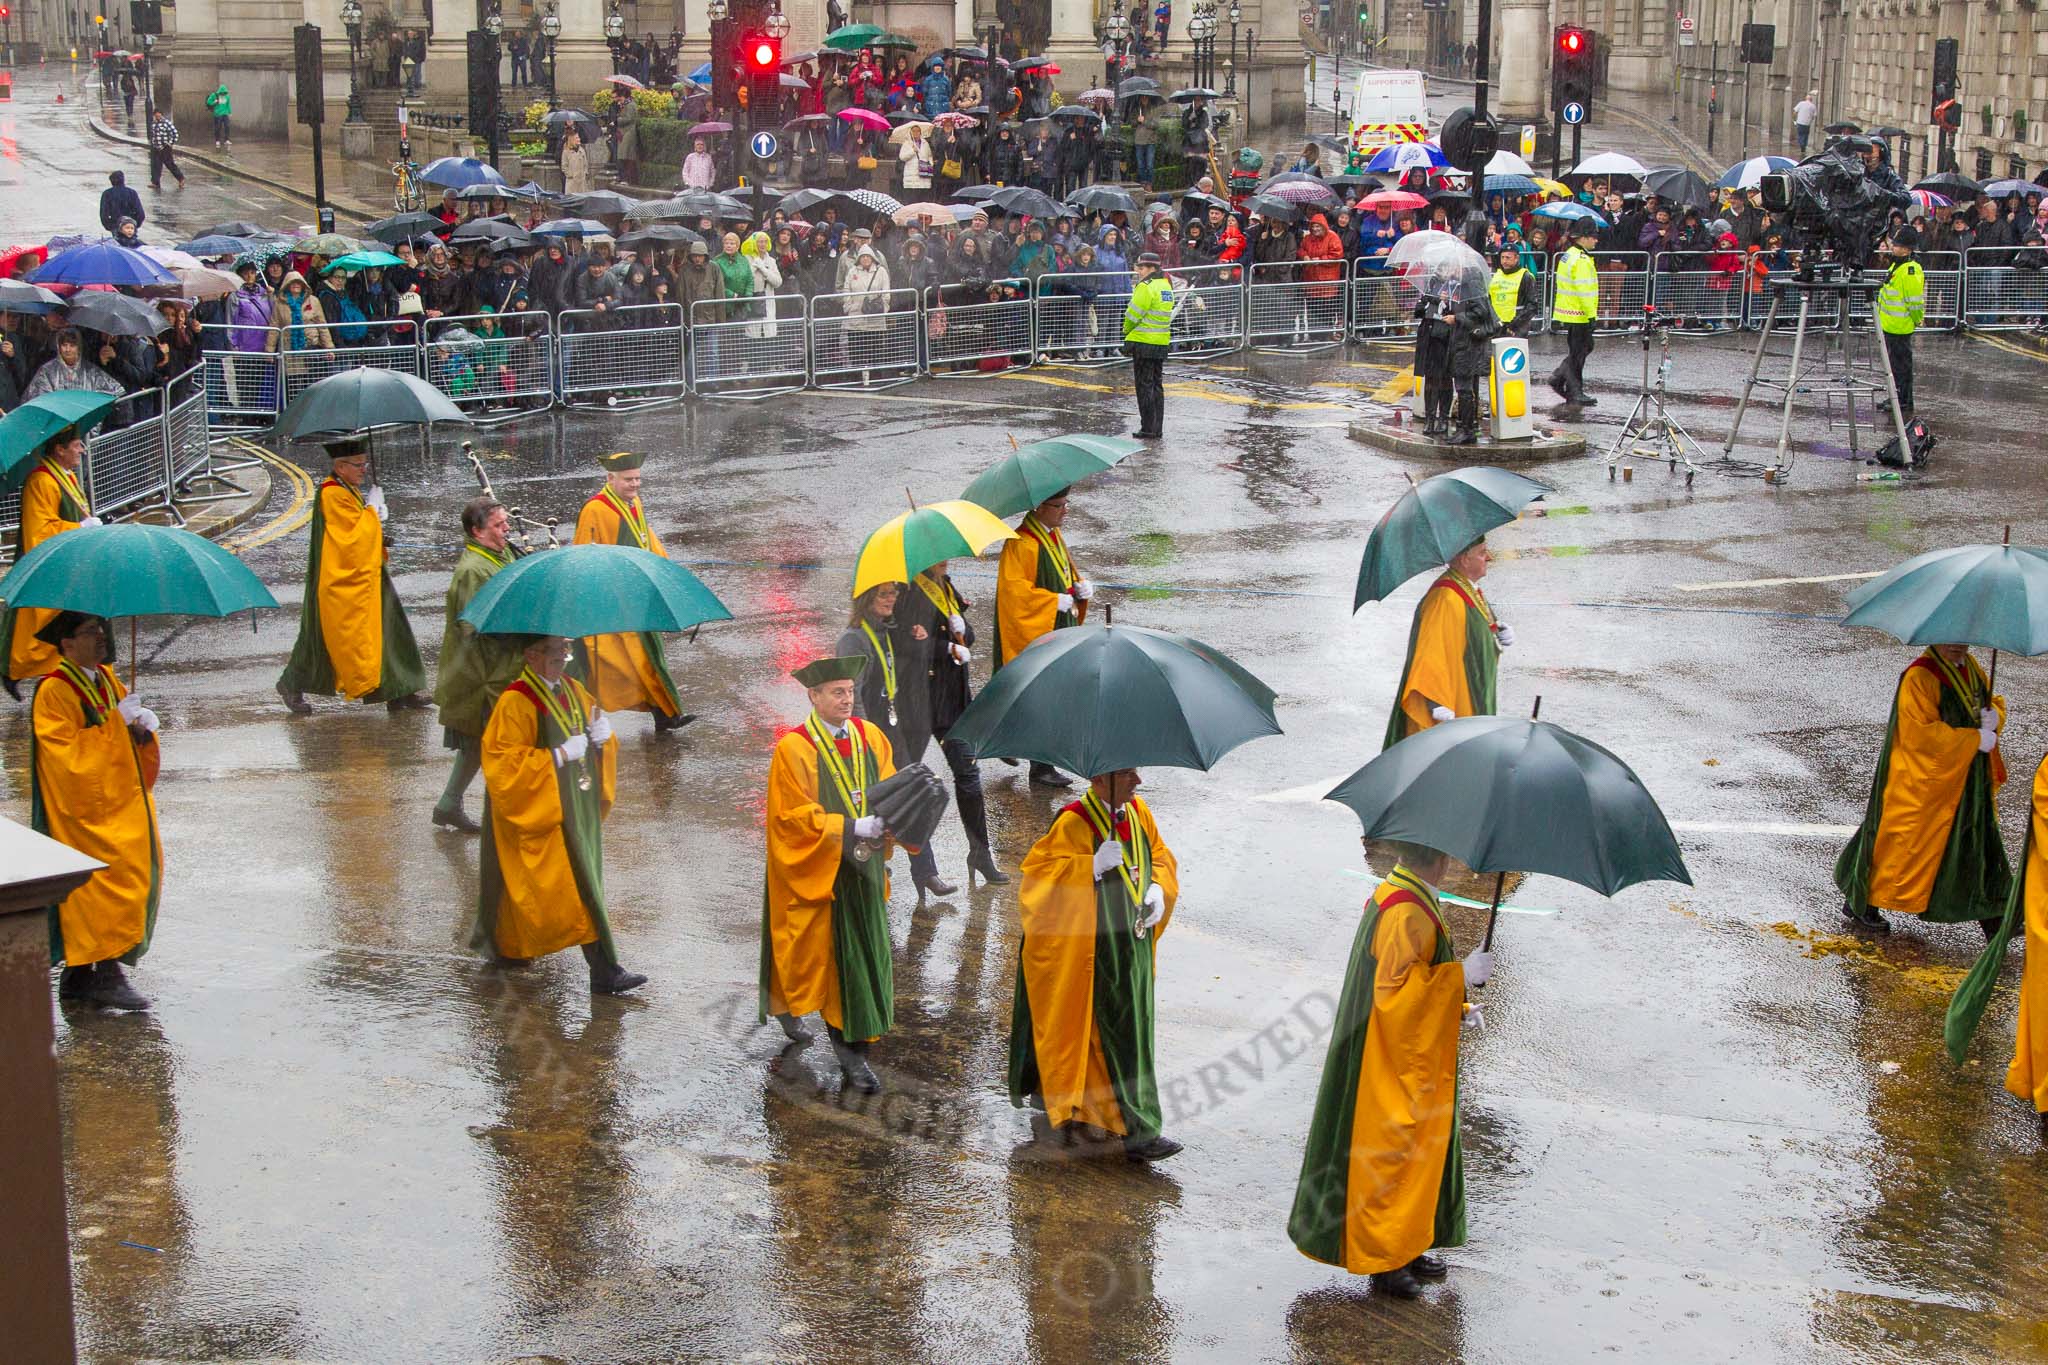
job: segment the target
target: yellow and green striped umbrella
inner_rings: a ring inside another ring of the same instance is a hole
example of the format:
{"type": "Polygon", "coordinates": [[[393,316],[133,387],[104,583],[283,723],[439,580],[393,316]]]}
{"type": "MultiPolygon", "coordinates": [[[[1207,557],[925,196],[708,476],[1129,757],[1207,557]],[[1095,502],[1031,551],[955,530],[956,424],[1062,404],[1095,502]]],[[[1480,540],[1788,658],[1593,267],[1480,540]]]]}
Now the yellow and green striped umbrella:
{"type": "Polygon", "coordinates": [[[893,582],[907,583],[918,573],[936,563],[954,558],[975,556],[1004,539],[1013,538],[1016,533],[983,507],[969,501],[953,500],[929,504],[896,517],[875,531],[863,546],[857,559],[852,591],[855,598],[876,585],[893,582]]]}

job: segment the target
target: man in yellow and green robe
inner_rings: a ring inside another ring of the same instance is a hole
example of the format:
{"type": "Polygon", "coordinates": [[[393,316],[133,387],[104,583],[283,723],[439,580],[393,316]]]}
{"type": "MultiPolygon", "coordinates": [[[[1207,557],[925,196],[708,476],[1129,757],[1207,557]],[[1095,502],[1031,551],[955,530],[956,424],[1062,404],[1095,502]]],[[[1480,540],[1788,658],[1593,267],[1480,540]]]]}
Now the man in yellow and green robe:
{"type": "Polygon", "coordinates": [[[332,474],[316,491],[311,522],[307,573],[298,638],[276,689],[290,711],[303,716],[312,710],[304,694],[340,694],[362,702],[384,701],[390,710],[426,706],[424,663],[389,573],[385,531],[387,508],[382,490],[369,484],[368,438],[355,437],[327,444],[332,474]]]}
{"type": "Polygon", "coordinates": [[[121,964],[133,964],[149,949],[160,898],[162,851],[152,791],[160,765],[157,716],[122,686],[113,670],[105,620],[62,610],[41,629],[42,642],[60,652],[56,665],[37,685],[31,704],[30,784],[32,828],[107,865],[50,910],[51,961],[62,962],[59,997],[113,1009],[146,1010],[150,1003],[127,983],[121,964]]]}
{"type": "MultiPolygon", "coordinates": [[[[638,710],[652,712],[656,734],[680,729],[696,718],[682,712],[678,691],[666,665],[663,638],[658,631],[591,636],[578,642],[577,673],[607,712],[638,710]]],[[[599,458],[606,473],[605,485],[586,502],[578,517],[573,543],[624,544],[666,557],[665,547],[649,525],[639,496],[644,456],[635,452],[616,452],[599,458]]]]}
{"type": "Polygon", "coordinates": [[[461,517],[466,538],[445,596],[445,621],[434,696],[443,727],[443,746],[456,754],[451,774],[432,814],[432,824],[470,834],[482,828],[465,813],[462,802],[469,786],[481,770],[480,741],[497,698],[523,667],[522,654],[510,636],[482,635],[460,617],[479,589],[512,560],[509,512],[492,498],[478,497],[465,506],[461,517]]]}
{"type": "Polygon", "coordinates": [[[766,856],[759,981],[761,1022],[773,1015],[791,1042],[802,1043],[814,1036],[801,1016],[821,1012],[846,1085],[864,1093],[879,1092],[880,1083],[867,1060],[869,1045],[893,1028],[893,957],[887,914],[889,842],[880,817],[870,812],[868,790],[895,773],[890,743],[880,729],[854,715],[856,683],[867,663],[863,656],[816,659],[791,675],[807,688],[812,709],[802,724],[781,736],[771,758],[766,793],[766,856]]]}
{"type": "MultiPolygon", "coordinates": [[[[21,490],[17,558],[59,533],[101,524],[100,519],[91,515],[81,473],[86,444],[76,427],[68,427],[53,436],[29,470],[21,490]]],[[[37,637],[57,614],[54,609],[9,607],[0,619],[0,663],[5,663],[3,680],[9,693],[19,699],[18,682],[42,677],[58,665],[59,651],[37,637]]]]}
{"type": "Polygon", "coordinates": [[[1479,585],[1491,560],[1483,538],[1456,554],[1424,595],[1415,612],[1406,656],[1383,748],[1453,717],[1496,714],[1498,664],[1501,650],[1514,642],[1511,628],[1496,619],[1479,585]]]}
{"type": "Polygon", "coordinates": [[[1020,906],[1022,928],[1009,1053],[1009,1090],[1013,1106],[1042,1108],[1055,1131],[1079,1125],[1121,1138],[1126,1156],[1133,1161],[1162,1161],[1183,1149],[1180,1143],[1165,1136],[1156,1076],[1154,979],[1157,946],[1178,897],[1177,866],[1146,803],[1134,795],[1142,780],[1134,769],[1093,777],[1083,798],[1064,807],[1023,861],[1020,906]]]}
{"type": "Polygon", "coordinates": [[[1435,889],[1449,864],[1448,855],[1422,847],[1397,844],[1401,862],[1374,891],[1354,940],[1324,1066],[1289,1224],[1289,1236],[1306,1256],[1360,1274],[1370,1274],[1377,1289],[1408,1299],[1421,1293],[1420,1280],[1442,1278],[1448,1268],[1429,1249],[1462,1245],[1466,1237],[1465,1189],[1459,1133],[1458,1052],[1468,993],[1490,976],[1493,955],[1482,949],[1459,962],[1435,889]]]}
{"type": "Polygon", "coordinates": [[[582,686],[564,675],[570,642],[559,636],[523,637],[522,670],[499,696],[481,740],[487,834],[482,847],[475,946],[521,962],[580,945],[594,994],[621,994],[645,983],[646,977],[621,967],[608,920],[603,880],[602,825],[615,797],[616,743],[609,721],[582,686]]]}
{"type": "Polygon", "coordinates": [[[2020,878],[2012,892],[2018,903],[2010,910],[2023,928],[2026,943],[2014,1053],[2004,1082],[2008,1091],[2034,1107],[2044,1141],[2048,1139],[2048,759],[2044,759],[2035,776],[2020,878]]]}
{"type": "MultiPolygon", "coordinates": [[[[1082,622],[1094,587],[1077,569],[1061,530],[1068,510],[1068,490],[1063,489],[1049,497],[1024,517],[1014,538],[1005,541],[999,563],[996,595],[994,668],[1001,668],[1037,639],[1052,631],[1082,622]]],[[[1029,776],[1034,784],[1060,788],[1071,786],[1073,781],[1050,764],[1032,761],[1029,776]]]]}
{"type": "Polygon", "coordinates": [[[1911,914],[1933,923],[1980,921],[1988,937],[1999,925],[2010,887],[2011,870],[1998,827],[1994,800],[2007,775],[1997,739],[2004,720],[2004,698],[1990,696],[1985,673],[1962,645],[1934,645],[1914,660],[1901,675],[1863,822],[1838,859],[1834,878],[1845,899],[1843,912],[1858,930],[1889,932],[1880,910],[1911,914]]]}

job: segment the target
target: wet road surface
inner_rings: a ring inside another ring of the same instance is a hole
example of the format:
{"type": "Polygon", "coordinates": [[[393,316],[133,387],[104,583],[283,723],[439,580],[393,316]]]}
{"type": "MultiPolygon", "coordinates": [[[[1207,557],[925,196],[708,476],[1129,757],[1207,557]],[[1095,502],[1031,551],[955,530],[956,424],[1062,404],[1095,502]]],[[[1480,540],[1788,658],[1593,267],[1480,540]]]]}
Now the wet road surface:
{"type": "MultiPolygon", "coordinates": [[[[1623,485],[1595,458],[1544,467],[1553,515],[1501,530],[1488,592],[1519,637],[1502,666],[1501,711],[1531,705],[1626,757],[1676,822],[1698,887],[1640,886],[1611,901],[1541,878],[1521,888],[1462,1068],[1472,1240],[1423,1303],[1388,1303],[1292,1250],[1284,1225],[1348,942],[1366,892],[1354,816],[1316,796],[1377,751],[1417,588],[1350,616],[1359,547],[1412,468],[1346,438],[1407,357],[1395,347],[1171,368],[1166,441],[1075,492],[1069,538],[1120,620],[1191,633],[1234,654],[1278,690],[1285,735],[1237,751],[1213,772],[1145,774],[1185,895],[1160,952],[1158,1046],[1168,1130],[1188,1151],[1154,1170],[1046,1151],[1003,1092],[1017,921],[1013,886],[917,905],[900,866],[891,904],[900,1028],[874,1050],[886,1094],[845,1100],[824,1047],[787,1053],[753,1018],[760,906],[762,781],[771,740],[804,706],[784,670],[828,645],[843,622],[852,551],[903,499],[950,496],[1018,439],[1131,426],[1126,373],[1051,369],[848,395],[533,418],[478,437],[501,497],[569,524],[604,450],[646,449],[650,519],[735,612],[669,654],[696,725],[666,740],[623,717],[620,801],[606,829],[607,890],[625,963],[653,978],[636,998],[590,1002],[575,954],[506,972],[467,951],[477,848],[427,824],[448,760],[432,715],[326,704],[293,720],[271,693],[296,617],[145,628],[141,692],[164,718],[166,885],[156,945],[135,975],[156,1013],[59,1021],[80,1335],[91,1360],[1139,1360],[2026,1359],[2043,1355],[2044,1167],[2031,1116],[2001,1091],[2019,965],[2011,964],[1968,1068],[1940,1049],[1941,1010],[1980,943],[1973,927],[1908,927],[1871,949],[1840,941],[1830,865],[1863,804],[1892,686],[1912,650],[1831,624],[1848,583],[1750,582],[1866,572],[1950,543],[2048,540],[2034,463],[2042,362],[2008,348],[1924,338],[1920,411],[1944,437],[1933,471],[1907,487],[1860,485],[1815,411],[1790,485],[1642,467],[1623,485]]],[[[425,454],[403,439],[380,447],[400,589],[430,653],[471,479],[448,432],[425,454]]],[[[1674,377],[1678,413],[1703,439],[1726,428],[1745,359],[1729,340],[1686,339],[1674,377]]],[[[2007,844],[2016,851],[2025,782],[2048,739],[2037,664],[2007,660],[2007,844]]],[[[283,602],[297,603],[306,548],[282,477],[246,553],[283,602]]],[[[1058,802],[986,764],[999,855],[1013,868],[1058,802]]],[[[1603,403],[1581,427],[1601,450],[1624,414],[1637,353],[1604,341],[1589,370],[1603,403]]],[[[24,711],[0,711],[9,813],[26,818],[24,711]]],[[[993,564],[957,575],[985,628],[993,564]]],[[[950,823],[937,839],[941,869],[961,876],[965,845],[950,823]]],[[[1452,920],[1468,948],[1480,915],[1452,920]]]]}

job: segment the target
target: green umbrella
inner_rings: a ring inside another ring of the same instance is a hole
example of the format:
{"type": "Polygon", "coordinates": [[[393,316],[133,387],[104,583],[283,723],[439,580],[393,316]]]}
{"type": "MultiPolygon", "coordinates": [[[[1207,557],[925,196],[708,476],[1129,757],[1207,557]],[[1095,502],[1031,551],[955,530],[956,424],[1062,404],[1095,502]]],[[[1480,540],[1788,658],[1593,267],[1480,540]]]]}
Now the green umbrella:
{"type": "MultiPolygon", "coordinates": [[[[1408,841],[1450,853],[1476,871],[1496,871],[1495,916],[1506,871],[1517,870],[1561,877],[1609,896],[1640,881],[1692,881],[1664,814],[1631,769],[1608,750],[1557,726],[1533,720],[1476,715],[1439,723],[1387,749],[1326,795],[1359,814],[1365,837],[1408,841]]],[[[1485,944],[1490,947],[1494,923],[1490,917],[1485,944]]]]}
{"type": "Polygon", "coordinates": [[[1274,691],[1222,653],[1191,638],[1145,628],[1087,624],[1055,631],[1039,638],[998,671],[948,732],[979,755],[1030,758],[1091,776],[1133,767],[1164,766],[1207,770],[1228,751],[1252,739],[1282,733],[1273,712],[1274,691]]]}
{"type": "Polygon", "coordinates": [[[886,30],[875,24],[854,24],[841,27],[825,37],[823,46],[845,51],[856,51],[869,44],[875,39],[886,35],[886,30]]]}
{"type": "Polygon", "coordinates": [[[279,605],[257,575],[238,557],[204,537],[180,528],[130,522],[81,528],[49,538],[20,559],[0,581],[0,598],[11,606],[74,610],[104,617],[171,615],[222,617],[244,609],[279,605]]]}
{"type": "Polygon", "coordinates": [[[336,233],[320,233],[295,240],[290,244],[292,252],[309,255],[333,257],[343,256],[361,250],[364,244],[356,239],[336,233]]]}
{"type": "Polygon", "coordinates": [[[878,48],[897,48],[915,51],[919,46],[918,41],[905,35],[890,33],[885,33],[873,39],[866,45],[878,48]]]}
{"type": "Polygon", "coordinates": [[[359,367],[323,379],[307,387],[279,418],[277,430],[282,439],[304,439],[365,431],[379,427],[405,424],[416,425],[443,422],[469,424],[474,420],[435,387],[411,375],[376,367],[359,367]]]}
{"type": "Polygon", "coordinates": [[[962,500],[977,503],[1000,518],[1030,511],[1050,496],[1090,475],[1105,471],[1144,446],[1140,442],[1126,438],[1077,435],[1049,438],[1020,447],[1001,462],[976,477],[961,496],[962,500]]]}
{"type": "Polygon", "coordinates": [[[587,543],[528,555],[495,575],[473,597],[461,617],[481,633],[558,635],[568,637],[644,631],[681,631],[707,621],[732,619],[729,610],[691,571],[661,556],[638,548],[587,543]]]}
{"type": "Polygon", "coordinates": [[[1368,537],[1358,576],[1353,611],[1370,601],[1381,600],[1418,573],[1443,565],[1493,528],[1515,520],[1523,508],[1549,491],[1546,485],[1497,467],[1468,467],[1434,476],[1410,488],[1384,515],[1368,537]]]}
{"type": "Polygon", "coordinates": [[[366,250],[352,252],[331,261],[328,267],[329,272],[340,271],[354,271],[372,268],[386,268],[405,265],[403,260],[388,252],[377,250],[366,250]]]}
{"type": "MultiPolygon", "coordinates": [[[[1969,546],[1932,552],[1912,558],[1850,594],[1844,625],[1875,627],[1908,644],[1970,644],[2032,656],[2048,652],[2048,550],[2003,544],[1969,546]],[[2037,601],[2045,607],[2036,620],[2031,607],[2037,601]]],[[[1995,652],[1991,667],[1995,682],[1995,652]]]]}
{"type": "Polygon", "coordinates": [[[68,427],[76,426],[83,432],[89,431],[103,420],[116,401],[115,396],[94,392],[66,390],[46,393],[24,403],[0,419],[0,495],[18,492],[35,462],[51,438],[68,427]]]}

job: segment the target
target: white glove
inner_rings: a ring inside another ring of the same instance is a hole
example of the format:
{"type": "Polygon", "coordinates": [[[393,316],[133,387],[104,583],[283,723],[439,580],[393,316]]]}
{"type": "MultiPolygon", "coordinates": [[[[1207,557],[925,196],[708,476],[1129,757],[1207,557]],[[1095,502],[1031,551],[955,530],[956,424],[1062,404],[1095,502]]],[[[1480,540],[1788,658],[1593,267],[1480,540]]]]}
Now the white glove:
{"type": "Polygon", "coordinates": [[[966,630],[964,619],[959,613],[952,613],[947,616],[947,624],[950,632],[956,636],[964,637],[966,630]]]}
{"type": "Polygon", "coordinates": [[[1494,956],[1489,950],[1479,949],[1467,956],[1461,964],[1466,988],[1471,989],[1484,985],[1491,975],[1494,963],[1494,956]]]}
{"type": "Polygon", "coordinates": [[[139,713],[144,709],[139,696],[131,693],[121,698],[115,709],[125,724],[134,724],[139,713]]]}
{"type": "Polygon", "coordinates": [[[1985,707],[1980,712],[1980,729],[1988,729],[1996,732],[2001,726],[2001,717],[1995,708],[1985,707]]]}
{"type": "Polygon", "coordinates": [[[1080,601],[1087,601],[1092,599],[1094,589],[1092,582],[1084,578],[1078,578],[1072,586],[1071,593],[1074,599],[1080,601]]]}
{"type": "Polygon", "coordinates": [[[878,841],[884,836],[884,826],[880,817],[871,815],[856,818],[853,823],[853,833],[858,840],[878,841]]]}
{"type": "Polygon", "coordinates": [[[971,653],[968,647],[956,643],[948,646],[949,651],[955,662],[965,667],[971,660],[971,653]]]}
{"type": "Polygon", "coordinates": [[[1984,726],[1979,729],[1980,737],[1978,747],[1980,753],[1990,753],[1996,746],[1998,742],[1998,732],[1994,727],[1984,726]]]}
{"type": "Polygon", "coordinates": [[[87,514],[79,523],[79,529],[98,527],[104,524],[101,518],[95,515],[87,514]]]}
{"type": "Polygon", "coordinates": [[[152,709],[145,707],[140,707],[136,715],[128,720],[131,726],[139,726],[147,733],[153,735],[158,732],[160,724],[158,716],[152,709]]]}
{"type": "Polygon", "coordinates": [[[1075,598],[1069,594],[1063,593],[1058,596],[1057,603],[1057,611],[1062,614],[1073,614],[1075,610],[1075,598]]]}
{"type": "Polygon", "coordinates": [[[586,733],[591,744],[597,746],[602,746],[613,738],[614,730],[607,714],[599,709],[591,715],[588,722],[586,733]]]}
{"type": "Polygon", "coordinates": [[[1504,622],[1496,622],[1494,629],[1495,638],[1498,646],[1504,649],[1513,645],[1515,637],[1512,627],[1504,622]]]}
{"type": "Polygon", "coordinates": [[[1149,930],[1158,924],[1165,916],[1166,907],[1163,889],[1155,882],[1147,888],[1143,902],[1147,912],[1137,927],[1141,930],[1149,930]]]}
{"type": "Polygon", "coordinates": [[[557,767],[565,767],[584,758],[588,752],[589,740],[585,734],[579,733],[571,737],[552,751],[557,767]]]}
{"type": "Polygon", "coordinates": [[[366,506],[375,512],[381,520],[388,519],[388,505],[385,493],[380,485],[373,485],[365,500],[366,506]]]}
{"type": "Polygon", "coordinates": [[[1483,1029],[1485,1025],[1483,1010],[1478,1007],[1471,1007],[1464,1011],[1461,1021],[1461,1027],[1477,1031],[1483,1029]]]}
{"type": "Polygon", "coordinates": [[[1120,866],[1123,857],[1120,842],[1113,838],[1103,842],[1097,847],[1092,860],[1093,875],[1096,880],[1100,880],[1120,866]]]}
{"type": "Polygon", "coordinates": [[[1431,712],[1432,720],[1437,723],[1442,723],[1450,721],[1456,718],[1454,713],[1448,708],[1440,705],[1434,705],[1431,712]]]}

